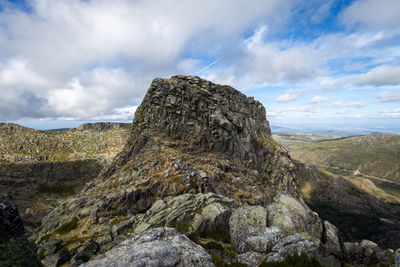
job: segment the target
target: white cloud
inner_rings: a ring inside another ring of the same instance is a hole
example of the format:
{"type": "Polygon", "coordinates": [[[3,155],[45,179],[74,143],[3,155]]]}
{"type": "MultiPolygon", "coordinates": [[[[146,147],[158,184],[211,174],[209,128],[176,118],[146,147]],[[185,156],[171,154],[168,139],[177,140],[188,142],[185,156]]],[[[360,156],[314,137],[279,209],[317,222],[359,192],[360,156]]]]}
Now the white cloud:
{"type": "Polygon", "coordinates": [[[387,92],[384,92],[380,94],[376,97],[380,99],[380,102],[400,102],[400,94],[391,94],[387,92]]]}
{"type": "Polygon", "coordinates": [[[212,73],[208,73],[205,77],[214,78],[214,82],[221,82],[230,81],[232,85],[245,90],[261,87],[280,82],[285,83],[298,83],[304,80],[315,78],[324,72],[318,67],[320,54],[318,50],[303,46],[293,46],[285,48],[281,47],[279,43],[268,42],[266,37],[267,27],[261,26],[254,31],[253,35],[243,41],[243,46],[237,51],[233,57],[228,60],[221,60],[220,69],[212,69],[212,73]],[[231,64],[233,60],[234,64],[231,64]]]}
{"type": "Polygon", "coordinates": [[[382,65],[370,70],[366,74],[361,74],[357,76],[354,76],[353,81],[356,85],[370,85],[377,86],[392,85],[396,85],[400,84],[400,67],[386,65],[382,65]]]}
{"type": "MultiPolygon", "coordinates": [[[[179,73],[193,74],[202,63],[200,59],[184,56],[190,51],[202,58],[215,56],[226,48],[228,41],[240,43],[243,33],[259,25],[272,25],[274,30],[279,30],[290,15],[290,10],[296,0],[255,0],[249,1],[239,0],[232,4],[231,0],[212,1],[157,0],[153,1],[105,0],[90,1],[72,0],[33,0],[28,2],[30,9],[28,13],[11,4],[1,4],[3,9],[0,14],[0,94],[8,94],[9,103],[17,103],[17,97],[34,98],[42,113],[32,112],[32,117],[41,117],[46,114],[51,117],[76,118],[92,118],[114,114],[119,117],[118,108],[137,104],[153,78],[168,76],[179,73]],[[10,89],[19,87],[18,91],[9,94],[10,89]]],[[[30,117],[29,112],[13,112],[10,105],[2,105],[0,119],[11,114],[30,117]]]]}
{"type": "Polygon", "coordinates": [[[314,96],[309,102],[309,104],[318,104],[322,102],[326,101],[326,98],[322,96],[314,96]]]}
{"type": "Polygon", "coordinates": [[[399,14],[400,6],[400,1],[396,0],[358,0],[353,3],[343,12],[342,17],[343,21],[349,25],[353,25],[359,23],[375,28],[378,27],[384,27],[395,28],[400,26],[400,18],[399,14]]]}
{"type": "Polygon", "coordinates": [[[275,100],[278,102],[290,102],[294,101],[298,99],[298,96],[294,94],[286,93],[280,96],[275,100]]]}
{"type": "Polygon", "coordinates": [[[0,87],[14,88],[17,87],[42,87],[48,85],[48,82],[29,68],[27,60],[22,59],[18,58],[13,58],[4,63],[0,63],[0,87]]]}
{"type": "Polygon", "coordinates": [[[54,111],[53,116],[74,117],[80,119],[94,118],[97,116],[107,115],[114,111],[116,115],[120,115],[119,109],[114,107],[121,105],[137,104],[138,100],[143,93],[146,87],[138,88],[138,84],[127,73],[120,69],[108,69],[98,68],[72,79],[65,88],[59,88],[49,91],[47,96],[48,102],[48,109],[54,111]]]}
{"type": "Polygon", "coordinates": [[[362,108],[366,106],[366,104],[361,102],[354,102],[346,103],[342,101],[338,101],[330,104],[326,104],[325,107],[332,108],[362,108]]]}
{"type": "Polygon", "coordinates": [[[199,65],[201,61],[202,60],[197,59],[189,58],[188,59],[184,59],[178,62],[177,65],[177,70],[182,74],[189,74],[193,75],[193,74],[196,69],[197,65],[199,65]]]}
{"type": "Polygon", "coordinates": [[[400,118],[400,108],[395,108],[397,109],[387,110],[382,110],[377,112],[372,115],[378,117],[395,118],[400,118]]]}

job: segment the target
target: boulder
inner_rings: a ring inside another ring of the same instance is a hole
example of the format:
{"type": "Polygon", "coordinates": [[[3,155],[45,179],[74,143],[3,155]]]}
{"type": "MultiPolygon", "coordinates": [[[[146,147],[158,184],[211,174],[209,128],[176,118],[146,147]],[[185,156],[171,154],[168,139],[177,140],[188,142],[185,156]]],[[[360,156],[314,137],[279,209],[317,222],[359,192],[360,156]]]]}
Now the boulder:
{"type": "Polygon", "coordinates": [[[267,253],[285,234],[283,231],[276,227],[267,227],[267,210],[260,206],[248,206],[244,207],[240,207],[234,211],[229,221],[232,245],[239,253],[244,253],[248,251],[263,253],[267,253]]]}
{"type": "Polygon", "coordinates": [[[296,233],[296,234],[284,237],[272,248],[270,253],[267,254],[266,261],[269,262],[280,262],[285,260],[288,256],[299,255],[303,252],[310,256],[316,255],[318,251],[318,246],[311,241],[307,240],[300,234],[296,233]]]}
{"type": "Polygon", "coordinates": [[[211,261],[211,258],[201,246],[195,244],[186,236],[180,233],[175,228],[162,227],[164,228],[155,228],[144,232],[134,237],[128,239],[116,247],[106,253],[102,258],[96,259],[82,265],[82,267],[107,267],[150,266],[164,267],[171,266],[197,266],[215,266],[211,261]]]}
{"type": "Polygon", "coordinates": [[[93,255],[94,256],[97,253],[100,247],[98,243],[92,240],[88,242],[83,246],[83,247],[79,249],[77,253],[74,257],[74,260],[79,263],[81,263],[89,261],[93,255]]]}
{"type": "Polygon", "coordinates": [[[231,216],[229,221],[230,233],[232,242],[232,246],[240,253],[246,252],[250,249],[248,244],[244,241],[250,236],[254,236],[260,234],[267,225],[267,212],[265,208],[260,206],[247,206],[245,207],[241,207],[235,210],[231,216]]]}
{"type": "Polygon", "coordinates": [[[324,220],[323,225],[324,223],[323,241],[326,249],[337,257],[341,259],[345,258],[344,257],[343,248],[342,250],[343,245],[340,237],[340,233],[338,228],[329,222],[324,220]]]}
{"type": "Polygon", "coordinates": [[[259,266],[266,256],[266,254],[250,251],[247,252],[242,254],[239,254],[236,258],[238,263],[245,264],[250,267],[255,267],[259,266]]]}
{"type": "Polygon", "coordinates": [[[20,215],[18,208],[12,200],[4,196],[0,196],[0,240],[7,240],[7,239],[20,236],[24,234],[24,227],[20,215]]]}
{"type": "Polygon", "coordinates": [[[301,233],[305,233],[311,238],[318,240],[321,238],[322,233],[323,229],[322,222],[318,215],[312,212],[307,206],[291,196],[283,193],[279,193],[275,198],[273,203],[267,206],[268,218],[268,222],[269,226],[275,226],[283,230],[288,234],[301,233]]]}
{"type": "Polygon", "coordinates": [[[18,208],[12,200],[6,196],[0,196],[0,266],[4,267],[19,266],[42,266],[42,265],[37,255],[35,246],[34,246],[28,242],[24,235],[24,229],[18,208]]]}
{"type": "Polygon", "coordinates": [[[66,249],[64,249],[59,252],[55,254],[52,254],[48,256],[43,260],[43,264],[47,267],[57,267],[61,266],[65,263],[69,261],[71,259],[71,255],[69,251],[66,249]]]}
{"type": "Polygon", "coordinates": [[[251,249],[253,251],[261,253],[265,253],[269,252],[274,245],[282,238],[286,236],[285,232],[278,228],[273,226],[274,227],[268,227],[264,228],[262,232],[255,236],[249,236],[245,241],[245,242],[251,249]]]}

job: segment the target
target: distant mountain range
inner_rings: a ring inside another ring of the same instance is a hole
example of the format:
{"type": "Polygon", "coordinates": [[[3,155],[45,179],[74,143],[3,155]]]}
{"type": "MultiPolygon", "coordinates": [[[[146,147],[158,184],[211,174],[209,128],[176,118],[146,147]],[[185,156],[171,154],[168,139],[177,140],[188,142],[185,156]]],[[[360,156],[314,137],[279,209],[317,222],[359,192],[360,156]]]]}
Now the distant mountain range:
{"type": "Polygon", "coordinates": [[[324,135],[334,135],[342,137],[371,134],[371,133],[378,132],[390,134],[400,134],[400,127],[358,127],[353,125],[347,126],[349,125],[318,125],[312,126],[298,125],[271,125],[271,131],[274,133],[287,132],[306,133],[324,135]]]}

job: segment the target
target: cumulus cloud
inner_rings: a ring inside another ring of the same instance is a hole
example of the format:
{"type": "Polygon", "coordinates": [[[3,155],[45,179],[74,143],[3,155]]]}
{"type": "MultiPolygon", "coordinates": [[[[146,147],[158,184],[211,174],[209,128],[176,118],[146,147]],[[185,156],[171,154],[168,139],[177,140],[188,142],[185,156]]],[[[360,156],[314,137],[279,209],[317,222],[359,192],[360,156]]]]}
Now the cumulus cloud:
{"type": "Polygon", "coordinates": [[[212,73],[208,73],[206,77],[218,82],[226,83],[227,81],[239,88],[246,90],[264,86],[279,82],[296,83],[317,77],[324,72],[318,67],[320,54],[318,50],[305,46],[299,46],[281,47],[278,43],[267,42],[267,27],[261,26],[254,31],[253,35],[243,41],[243,46],[236,52],[236,56],[229,58],[229,61],[222,59],[219,69],[213,69],[212,73]],[[232,60],[236,61],[234,65],[229,64],[232,60]]]}
{"type": "Polygon", "coordinates": [[[322,96],[314,96],[309,102],[309,104],[318,104],[322,102],[326,101],[326,98],[322,96]]]}
{"type": "Polygon", "coordinates": [[[290,102],[294,101],[298,99],[298,96],[294,94],[286,93],[280,96],[275,100],[278,102],[290,102]]]}
{"type": "Polygon", "coordinates": [[[395,118],[400,118],[400,108],[395,108],[397,109],[387,110],[381,110],[371,115],[378,117],[395,118]]]}
{"type": "Polygon", "coordinates": [[[141,84],[136,83],[130,75],[120,69],[109,69],[97,68],[89,72],[84,73],[76,77],[72,78],[65,88],[57,88],[49,91],[47,95],[49,109],[54,111],[54,116],[60,116],[75,117],[81,119],[86,119],[94,117],[98,115],[106,115],[114,110],[117,111],[120,109],[114,107],[121,105],[138,104],[138,100],[147,88],[141,84]]]}
{"type": "Polygon", "coordinates": [[[380,102],[400,102],[400,94],[391,94],[387,92],[384,92],[380,94],[376,97],[380,99],[380,102]]]}
{"type": "Polygon", "coordinates": [[[353,25],[359,23],[367,26],[374,27],[382,27],[395,28],[400,26],[400,18],[399,14],[400,6],[400,2],[397,0],[359,0],[354,2],[346,9],[342,15],[342,19],[346,24],[353,25]]]}
{"type": "Polygon", "coordinates": [[[354,102],[346,103],[342,101],[338,101],[333,103],[324,105],[329,108],[362,108],[366,106],[366,104],[361,102],[354,102]]]}
{"type": "Polygon", "coordinates": [[[370,85],[375,86],[396,85],[400,85],[400,67],[394,66],[385,65],[381,65],[368,71],[367,73],[358,75],[359,76],[354,76],[353,81],[356,85],[370,85]]]}
{"type": "Polygon", "coordinates": [[[213,56],[223,50],[226,40],[240,41],[244,32],[261,24],[273,25],[275,30],[285,22],[295,1],[290,0],[250,1],[238,0],[233,4],[228,0],[217,1],[207,0],[202,2],[177,0],[168,1],[158,0],[154,1],[102,0],[94,1],[72,0],[33,0],[28,2],[29,8],[22,11],[18,6],[5,2],[0,3],[2,9],[0,16],[0,95],[7,94],[9,103],[17,104],[16,109],[29,99],[36,99],[35,108],[44,112],[15,112],[10,109],[11,105],[2,105],[0,117],[6,117],[11,113],[15,117],[21,116],[34,118],[44,116],[64,118],[87,119],[114,115],[118,117],[120,109],[128,106],[137,105],[153,78],[169,76],[177,73],[194,74],[202,60],[187,56],[188,51],[194,50],[198,55],[213,56]],[[24,97],[19,104],[18,97],[24,97]]]}
{"type": "Polygon", "coordinates": [[[48,82],[42,77],[33,71],[28,65],[28,61],[23,59],[17,58],[13,58],[3,63],[0,62],[0,86],[3,87],[13,88],[18,87],[18,88],[25,87],[31,87],[35,88],[47,86],[48,82]]]}

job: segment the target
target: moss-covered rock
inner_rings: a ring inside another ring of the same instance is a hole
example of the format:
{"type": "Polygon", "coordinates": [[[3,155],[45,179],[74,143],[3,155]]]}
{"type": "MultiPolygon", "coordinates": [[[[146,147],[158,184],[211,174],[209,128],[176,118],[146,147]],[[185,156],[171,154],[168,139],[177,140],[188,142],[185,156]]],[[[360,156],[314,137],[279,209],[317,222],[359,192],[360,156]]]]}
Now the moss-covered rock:
{"type": "Polygon", "coordinates": [[[311,238],[319,240],[321,237],[323,230],[322,222],[318,215],[313,212],[304,204],[292,197],[288,195],[284,194],[278,194],[274,200],[274,203],[267,206],[268,215],[268,219],[269,225],[278,227],[283,230],[288,234],[301,233],[306,233],[311,238]]]}

